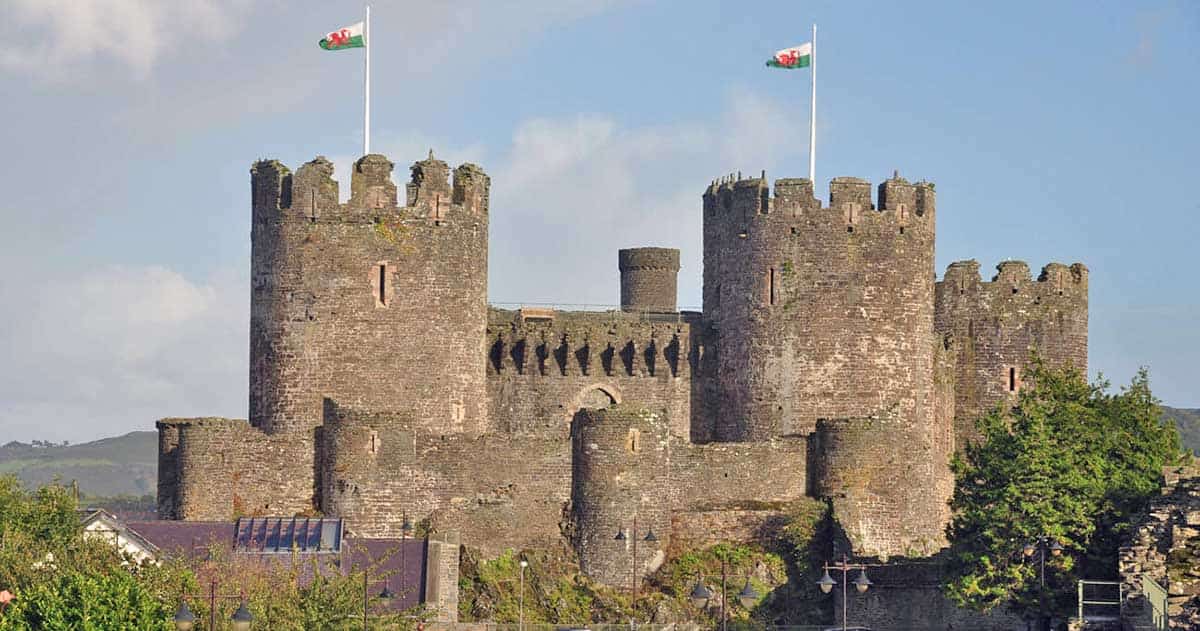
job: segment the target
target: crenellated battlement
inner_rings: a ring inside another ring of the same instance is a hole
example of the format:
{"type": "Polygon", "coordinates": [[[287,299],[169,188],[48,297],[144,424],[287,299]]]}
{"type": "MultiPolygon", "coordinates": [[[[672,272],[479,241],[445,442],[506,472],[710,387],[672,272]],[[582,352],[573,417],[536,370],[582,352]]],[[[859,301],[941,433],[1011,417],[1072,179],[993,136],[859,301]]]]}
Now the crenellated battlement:
{"type": "Polygon", "coordinates": [[[1068,265],[1056,261],[1044,265],[1036,280],[1032,277],[1029,265],[1025,261],[1015,260],[1002,261],[996,267],[996,274],[987,282],[983,282],[978,261],[971,259],[951,263],[947,268],[942,280],[937,282],[937,293],[949,301],[954,296],[969,296],[986,295],[992,300],[1009,299],[1038,301],[1042,299],[1057,297],[1088,296],[1088,269],[1081,262],[1068,265]]]}
{"type": "Polygon", "coordinates": [[[682,316],[649,320],[639,315],[620,312],[564,312],[538,309],[536,318],[526,318],[525,310],[513,311],[492,308],[489,312],[488,339],[488,375],[516,374],[534,377],[669,378],[690,375],[700,359],[691,352],[691,323],[682,316]]]}
{"type": "Polygon", "coordinates": [[[278,160],[260,160],[251,167],[253,209],[255,222],[278,220],[314,223],[369,222],[388,216],[403,216],[406,221],[421,220],[440,225],[458,215],[466,217],[488,213],[490,179],[480,166],[465,162],[451,172],[447,162],[436,159],[431,152],[427,159],[412,163],[410,180],[405,186],[404,207],[399,206],[398,189],[391,176],[395,165],[382,154],[365,155],[355,162],[351,174],[351,195],[347,203],[339,203],[339,183],[333,179],[334,166],[325,157],[319,156],[302,166],[294,174],[278,160]]]}
{"type": "Polygon", "coordinates": [[[878,204],[873,202],[870,182],[862,178],[842,176],[831,179],[829,205],[825,206],[813,196],[813,183],[805,178],[785,178],[774,181],[774,196],[770,193],[765,173],[760,178],[741,178],[739,173],[712,181],[703,196],[705,217],[742,223],[755,215],[783,215],[793,218],[808,216],[823,216],[849,226],[874,223],[898,225],[913,224],[926,217],[932,222],[935,205],[934,185],[927,182],[912,183],[896,174],[878,186],[878,204]]]}

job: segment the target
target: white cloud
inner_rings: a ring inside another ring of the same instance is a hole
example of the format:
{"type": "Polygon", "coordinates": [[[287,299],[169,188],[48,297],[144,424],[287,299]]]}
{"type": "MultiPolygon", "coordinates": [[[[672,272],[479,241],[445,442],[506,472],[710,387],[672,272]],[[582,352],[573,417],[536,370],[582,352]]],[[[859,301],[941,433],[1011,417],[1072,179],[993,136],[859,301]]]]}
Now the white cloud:
{"type": "Polygon", "coordinates": [[[0,35],[8,44],[0,53],[0,66],[41,73],[53,73],[66,67],[102,58],[117,61],[139,76],[145,76],[166,51],[192,45],[224,41],[237,33],[241,22],[238,18],[248,9],[248,0],[189,0],[185,2],[164,2],[157,0],[10,0],[0,15],[0,35]]]}
{"type": "Polygon", "coordinates": [[[681,248],[680,305],[699,307],[702,256],[700,199],[706,184],[719,175],[745,167],[747,176],[780,165],[793,166],[807,149],[803,135],[784,106],[750,92],[732,92],[725,112],[714,120],[679,122],[624,128],[611,117],[598,114],[526,121],[515,130],[510,149],[495,165],[485,165],[493,175],[490,287],[493,301],[508,301],[613,304],[619,300],[615,250],[625,247],[660,246],[681,248]]]}
{"type": "Polygon", "coordinates": [[[217,414],[245,416],[249,289],[243,273],[228,271],[198,283],[163,267],[111,267],[86,271],[76,277],[42,277],[34,284],[16,288],[4,299],[5,320],[16,324],[0,336],[8,361],[0,369],[0,433],[21,438],[78,440],[137,429],[150,429],[157,418],[168,415],[217,414]],[[27,310],[17,315],[18,305],[27,310]]]}

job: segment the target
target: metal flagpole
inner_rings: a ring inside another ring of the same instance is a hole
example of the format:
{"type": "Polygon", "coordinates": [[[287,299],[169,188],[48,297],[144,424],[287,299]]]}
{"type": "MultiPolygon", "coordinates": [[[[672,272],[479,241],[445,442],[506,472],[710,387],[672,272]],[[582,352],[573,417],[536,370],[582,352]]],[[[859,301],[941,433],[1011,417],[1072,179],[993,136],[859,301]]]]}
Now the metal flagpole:
{"type": "Polygon", "coordinates": [[[811,60],[811,98],[810,121],[810,141],[809,164],[809,178],[812,183],[815,192],[815,160],[816,152],[815,148],[816,140],[816,129],[815,125],[816,115],[816,79],[815,75],[816,47],[816,26],[814,22],[812,29],[811,60]]]}
{"type": "Polygon", "coordinates": [[[370,50],[371,46],[370,35],[370,8],[367,4],[363,32],[365,62],[364,69],[365,80],[364,85],[364,129],[363,154],[366,155],[370,154],[370,50]]]}

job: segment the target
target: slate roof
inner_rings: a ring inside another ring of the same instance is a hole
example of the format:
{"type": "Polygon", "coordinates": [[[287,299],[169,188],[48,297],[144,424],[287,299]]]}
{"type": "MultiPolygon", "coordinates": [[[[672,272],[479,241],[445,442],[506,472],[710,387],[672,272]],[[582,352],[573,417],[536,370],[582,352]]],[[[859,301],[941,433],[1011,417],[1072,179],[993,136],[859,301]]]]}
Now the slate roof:
{"type": "Polygon", "coordinates": [[[338,540],[336,550],[317,545],[323,532],[327,538],[334,520],[311,519],[304,530],[304,519],[282,518],[257,518],[253,525],[247,519],[240,530],[237,522],[155,520],[127,522],[125,527],[159,549],[164,555],[203,560],[213,551],[219,551],[223,557],[250,559],[288,571],[295,565],[302,585],[312,581],[314,570],[345,575],[370,567],[371,574],[380,578],[370,580],[369,593],[378,594],[386,586],[397,596],[389,610],[401,611],[424,601],[426,542],[422,539],[372,539],[343,536],[340,523],[336,525],[338,540]],[[291,532],[293,520],[305,546],[276,550],[278,539],[253,537],[248,533],[277,532],[291,532]]]}

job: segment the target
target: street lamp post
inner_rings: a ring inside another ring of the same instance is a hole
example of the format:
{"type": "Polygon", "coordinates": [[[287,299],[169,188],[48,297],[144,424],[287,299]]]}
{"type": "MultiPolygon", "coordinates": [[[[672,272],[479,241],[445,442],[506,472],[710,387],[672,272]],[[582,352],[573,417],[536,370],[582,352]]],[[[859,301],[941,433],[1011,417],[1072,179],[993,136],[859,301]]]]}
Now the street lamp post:
{"type": "Polygon", "coordinates": [[[523,613],[524,591],[524,574],[528,564],[527,560],[523,559],[519,561],[520,573],[520,581],[519,604],[519,631],[523,631],[523,613]]]}
{"type": "Polygon", "coordinates": [[[1046,587],[1045,568],[1047,556],[1059,557],[1065,548],[1055,539],[1046,535],[1042,535],[1023,546],[1021,552],[1024,558],[1031,559],[1036,555],[1039,566],[1039,606],[1040,626],[1043,631],[1049,631],[1050,625],[1050,617],[1046,609],[1046,587]]]}
{"type": "MultiPolygon", "coordinates": [[[[638,532],[639,534],[636,514],[633,519],[633,526],[631,531],[628,536],[624,530],[619,530],[614,539],[617,541],[626,541],[627,539],[632,541],[631,578],[631,585],[633,593],[633,599],[632,603],[635,608],[638,600],[640,581],[637,575],[637,554],[638,532]]],[[[643,541],[652,543],[659,541],[651,528],[641,539],[643,541]]]]}
{"type": "MultiPolygon", "coordinates": [[[[728,613],[726,602],[728,572],[727,561],[724,555],[721,555],[721,572],[720,576],[721,584],[721,625],[722,631],[727,631],[728,613]]],[[[690,599],[694,605],[701,608],[714,594],[704,585],[703,580],[709,575],[698,575],[698,580],[690,595],[690,599]]],[[[739,602],[748,610],[757,602],[759,595],[751,584],[749,576],[747,576],[746,582],[738,597],[739,602]]]]}
{"type": "MultiPolygon", "coordinates": [[[[363,569],[363,590],[364,588],[362,618],[364,631],[368,631],[369,578],[369,570],[363,569]]],[[[395,594],[390,590],[388,577],[384,575],[385,584],[383,589],[378,596],[379,604],[386,609],[395,600],[395,594]]]]}
{"type": "MultiPolygon", "coordinates": [[[[248,609],[244,592],[234,595],[222,595],[217,593],[218,584],[215,577],[210,582],[207,598],[209,602],[209,631],[216,631],[216,600],[237,599],[241,601],[238,608],[231,617],[231,625],[234,631],[249,631],[253,618],[248,609]]],[[[173,619],[175,628],[179,631],[192,631],[196,620],[195,616],[188,607],[186,599],[190,597],[204,597],[203,594],[185,594],[181,594],[181,604],[173,619]]]]}
{"type": "Polygon", "coordinates": [[[858,576],[854,579],[853,584],[859,593],[865,593],[873,583],[867,577],[865,571],[867,566],[863,564],[852,564],[848,562],[848,556],[843,554],[840,563],[824,563],[824,574],[817,582],[822,592],[828,594],[836,583],[829,573],[830,569],[842,571],[842,591],[843,595],[842,624],[843,631],[847,630],[848,608],[848,573],[855,568],[860,571],[858,576]]]}

